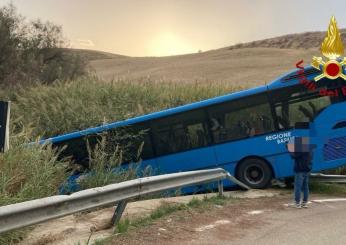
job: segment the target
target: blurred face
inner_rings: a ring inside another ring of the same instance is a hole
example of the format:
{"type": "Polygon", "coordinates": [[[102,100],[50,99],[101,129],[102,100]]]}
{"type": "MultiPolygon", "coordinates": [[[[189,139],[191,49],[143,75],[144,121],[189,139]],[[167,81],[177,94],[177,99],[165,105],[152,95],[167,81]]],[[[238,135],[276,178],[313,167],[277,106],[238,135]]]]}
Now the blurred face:
{"type": "Polygon", "coordinates": [[[287,144],[288,151],[290,152],[294,152],[294,144],[292,143],[288,143],[290,144],[287,144]]]}
{"type": "Polygon", "coordinates": [[[287,146],[289,152],[309,152],[310,150],[310,141],[309,137],[296,137],[288,143],[287,146]]]}
{"type": "Polygon", "coordinates": [[[309,137],[294,137],[294,139],[290,141],[287,145],[287,148],[289,152],[309,152],[310,150],[310,141],[309,137]]]}
{"type": "Polygon", "coordinates": [[[295,152],[309,152],[309,143],[310,141],[308,137],[298,137],[296,138],[295,139],[295,152]]]}

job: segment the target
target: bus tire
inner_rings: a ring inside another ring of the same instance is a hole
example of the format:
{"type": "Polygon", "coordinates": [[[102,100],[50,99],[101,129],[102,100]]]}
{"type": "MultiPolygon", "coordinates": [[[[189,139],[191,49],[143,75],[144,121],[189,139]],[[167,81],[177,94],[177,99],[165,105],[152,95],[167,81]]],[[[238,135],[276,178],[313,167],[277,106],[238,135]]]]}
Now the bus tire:
{"type": "Polygon", "coordinates": [[[251,188],[256,189],[262,189],[267,187],[270,185],[273,175],[271,168],[268,165],[266,161],[256,158],[250,158],[252,159],[247,159],[241,162],[238,168],[237,172],[237,176],[240,181],[247,185],[251,188]]]}

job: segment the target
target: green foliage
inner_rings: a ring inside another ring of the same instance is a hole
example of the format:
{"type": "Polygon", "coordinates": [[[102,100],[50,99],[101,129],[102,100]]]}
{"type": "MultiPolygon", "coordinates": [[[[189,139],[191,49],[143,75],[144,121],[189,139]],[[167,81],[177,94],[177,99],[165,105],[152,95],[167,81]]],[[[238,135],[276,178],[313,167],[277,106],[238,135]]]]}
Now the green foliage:
{"type": "Polygon", "coordinates": [[[346,167],[344,166],[340,167],[339,167],[335,169],[329,170],[322,171],[324,172],[323,173],[328,175],[329,174],[344,175],[346,175],[346,167]]]}
{"type": "Polygon", "coordinates": [[[49,146],[33,145],[32,146],[22,145],[23,141],[15,138],[16,136],[12,137],[12,142],[10,150],[0,155],[0,205],[4,205],[20,201],[49,196],[57,193],[57,187],[65,180],[66,176],[65,169],[69,162],[62,160],[58,160],[58,153],[49,146]]]}
{"type": "Polygon", "coordinates": [[[186,209],[186,205],[182,204],[173,204],[165,203],[160,206],[160,207],[156,209],[150,214],[150,218],[153,220],[158,219],[164,216],[172,213],[179,210],[183,210],[186,209]]]}
{"type": "Polygon", "coordinates": [[[48,137],[56,135],[99,125],[105,122],[117,121],[144,114],[193,102],[239,90],[241,88],[225,84],[210,83],[192,84],[159,83],[148,80],[146,81],[125,81],[121,80],[110,83],[105,83],[95,78],[81,78],[74,81],[60,82],[50,86],[38,84],[30,88],[24,88],[6,93],[4,91],[1,97],[13,100],[12,111],[12,123],[15,131],[21,130],[21,126],[34,125],[33,135],[48,137]]]}
{"type": "Polygon", "coordinates": [[[192,207],[193,208],[200,207],[202,204],[202,200],[199,199],[194,197],[194,198],[189,201],[188,206],[192,207]]]}
{"type": "MultiPolygon", "coordinates": [[[[26,142],[24,134],[16,135],[11,138],[12,142],[10,150],[3,154],[0,154],[0,206],[53,195],[58,193],[58,187],[66,179],[65,166],[69,163],[65,161],[57,159],[58,153],[50,147],[37,146],[30,146],[30,147],[22,145],[26,142]]],[[[0,244],[10,244],[21,239],[25,236],[27,229],[22,229],[22,230],[5,233],[0,235],[0,244]]]]}
{"type": "Polygon", "coordinates": [[[309,186],[312,193],[325,194],[346,194],[346,186],[345,184],[331,183],[323,183],[315,181],[311,181],[309,186]]]}
{"type": "Polygon", "coordinates": [[[213,196],[209,198],[205,198],[204,202],[211,204],[218,205],[222,206],[226,204],[227,201],[231,200],[231,198],[223,196],[222,196],[216,195],[218,196],[213,196]]]}
{"type": "Polygon", "coordinates": [[[126,219],[123,220],[118,223],[115,228],[115,232],[118,233],[123,233],[127,232],[130,226],[130,220],[126,218],[126,219]]]}
{"type": "Polygon", "coordinates": [[[137,176],[137,164],[135,163],[130,164],[130,167],[126,169],[119,168],[115,170],[115,168],[120,166],[124,159],[123,154],[127,152],[127,146],[124,147],[118,144],[112,144],[112,142],[108,141],[104,135],[96,145],[94,149],[89,149],[89,173],[84,176],[81,179],[79,183],[82,189],[86,189],[91,188],[108,185],[108,184],[117,183],[132,179],[137,176]]]}
{"type": "Polygon", "coordinates": [[[159,207],[154,210],[147,216],[137,218],[132,220],[126,219],[120,221],[116,226],[114,232],[117,233],[124,233],[128,231],[129,229],[133,228],[137,228],[149,225],[154,221],[168,215],[181,210],[185,210],[189,208],[189,205],[183,204],[162,203],[159,207]]]}
{"type": "Polygon", "coordinates": [[[66,46],[62,33],[62,28],[50,22],[43,23],[41,20],[30,21],[26,21],[25,18],[18,14],[15,7],[11,4],[0,8],[0,67],[0,85],[15,85],[20,84],[22,85],[38,81],[46,83],[51,83],[59,79],[74,79],[78,76],[85,74],[86,70],[86,62],[81,57],[61,48],[66,46]]]}

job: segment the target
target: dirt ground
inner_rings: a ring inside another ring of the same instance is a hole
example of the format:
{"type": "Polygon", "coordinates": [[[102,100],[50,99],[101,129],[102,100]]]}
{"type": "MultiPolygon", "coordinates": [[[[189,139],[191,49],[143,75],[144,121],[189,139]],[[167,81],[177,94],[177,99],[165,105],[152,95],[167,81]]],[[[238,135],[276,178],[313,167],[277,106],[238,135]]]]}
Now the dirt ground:
{"type": "MultiPolygon", "coordinates": [[[[54,245],[95,244],[96,240],[102,239],[97,245],[116,244],[132,244],[136,245],[163,244],[169,245],[178,244],[239,244],[244,245],[263,244],[267,245],[288,244],[311,244],[315,245],[334,244],[345,244],[346,236],[344,229],[346,225],[346,200],[345,195],[324,195],[312,193],[310,207],[299,210],[286,205],[292,201],[292,191],[286,189],[237,191],[224,193],[230,198],[222,206],[217,202],[209,202],[208,205],[204,205],[173,212],[149,223],[141,224],[137,227],[130,226],[126,233],[115,234],[114,229],[107,226],[114,211],[113,207],[92,212],[69,216],[44,223],[35,227],[27,239],[20,244],[40,245],[47,244],[54,245]]],[[[126,217],[132,221],[139,217],[145,217],[164,203],[172,204],[187,203],[193,198],[204,198],[205,194],[200,195],[186,196],[140,201],[129,203],[123,216],[123,221],[126,217]]],[[[211,197],[216,194],[207,194],[211,197]]]]}
{"type": "Polygon", "coordinates": [[[284,195],[269,198],[247,199],[237,199],[229,201],[225,206],[215,205],[208,210],[198,209],[177,212],[158,220],[151,225],[127,232],[128,233],[115,236],[112,241],[105,244],[132,244],[136,245],[153,244],[219,244],[232,240],[236,241],[244,235],[253,227],[262,226],[266,224],[266,220],[261,219],[261,215],[269,210],[272,211],[282,210],[286,208],[283,204],[288,203],[291,199],[291,195],[284,195]],[[213,232],[213,236],[210,236],[210,232],[213,232]]]}
{"type": "Polygon", "coordinates": [[[288,205],[292,200],[292,194],[284,194],[279,196],[254,199],[233,199],[224,206],[214,205],[207,209],[196,209],[177,212],[156,221],[152,225],[133,230],[125,234],[114,236],[111,241],[102,244],[132,244],[136,245],[157,244],[185,244],[194,245],[200,244],[221,245],[225,244],[250,245],[256,244],[261,245],[293,245],[302,244],[306,245],[345,244],[346,236],[344,229],[346,225],[346,200],[345,195],[332,196],[328,195],[312,194],[308,208],[295,208],[288,205]]]}
{"type": "MultiPolygon", "coordinates": [[[[90,236],[90,244],[99,239],[105,238],[113,235],[113,229],[109,227],[109,223],[114,211],[114,207],[111,207],[91,212],[85,212],[81,214],[72,215],[46,222],[36,226],[25,240],[19,245],[39,245],[43,244],[58,245],[82,244],[86,244],[90,236]]],[[[140,217],[144,217],[148,215],[154,210],[164,203],[173,203],[177,204],[182,203],[187,203],[194,198],[202,199],[206,196],[210,197],[216,195],[215,193],[213,194],[206,194],[185,196],[157,199],[146,200],[128,203],[122,218],[134,219],[140,217]]],[[[225,192],[225,195],[232,197],[236,200],[249,199],[257,203],[256,199],[266,197],[274,197],[282,194],[283,190],[252,190],[250,191],[237,191],[225,192]]],[[[188,215],[192,215],[193,212],[188,212],[188,215]]]]}
{"type": "Polygon", "coordinates": [[[221,245],[225,244],[250,245],[256,244],[261,245],[293,245],[302,244],[306,245],[345,244],[346,236],[344,229],[346,225],[346,196],[333,197],[329,195],[311,195],[311,201],[308,208],[299,209],[288,206],[292,199],[291,193],[279,196],[255,199],[239,199],[233,200],[224,206],[215,205],[207,209],[197,209],[177,212],[171,215],[158,220],[152,225],[138,229],[113,237],[107,244],[169,244],[185,244],[194,245],[200,244],[221,245]]]}

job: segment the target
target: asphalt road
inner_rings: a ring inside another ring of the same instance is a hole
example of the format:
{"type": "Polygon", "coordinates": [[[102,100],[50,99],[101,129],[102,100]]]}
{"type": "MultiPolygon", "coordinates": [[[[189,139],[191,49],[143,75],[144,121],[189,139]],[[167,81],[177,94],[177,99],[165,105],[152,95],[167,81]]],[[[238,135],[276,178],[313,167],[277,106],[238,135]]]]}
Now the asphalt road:
{"type": "Polygon", "coordinates": [[[313,200],[308,209],[298,209],[287,207],[283,209],[274,211],[269,209],[263,211],[253,212],[253,216],[257,215],[257,219],[264,220],[264,225],[263,223],[253,226],[237,240],[232,239],[223,241],[224,244],[267,244],[265,245],[273,244],[277,245],[292,244],[312,244],[316,245],[335,244],[346,244],[346,199],[340,200],[330,200],[330,202],[316,202],[313,200]]]}

